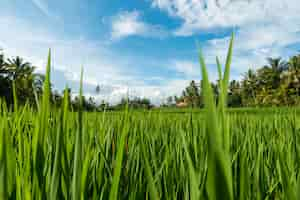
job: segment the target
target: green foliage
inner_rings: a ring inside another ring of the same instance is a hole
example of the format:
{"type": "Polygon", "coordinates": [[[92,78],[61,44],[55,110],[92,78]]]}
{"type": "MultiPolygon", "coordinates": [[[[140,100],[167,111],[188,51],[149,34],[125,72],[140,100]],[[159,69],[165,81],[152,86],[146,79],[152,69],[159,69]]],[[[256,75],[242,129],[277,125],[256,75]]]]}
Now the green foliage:
{"type": "MultiPolygon", "coordinates": [[[[222,162],[217,160],[218,156],[224,156],[225,152],[210,152],[216,148],[224,148],[215,144],[208,146],[216,135],[207,124],[205,112],[201,111],[191,113],[187,112],[180,113],[163,111],[157,112],[151,112],[129,111],[126,120],[124,112],[114,113],[82,113],[82,147],[83,155],[80,161],[82,166],[79,179],[80,185],[79,195],[81,199],[108,199],[117,176],[119,183],[115,186],[117,193],[117,199],[145,199],[156,193],[160,199],[187,199],[194,198],[208,199],[208,191],[220,192],[224,185],[215,188],[215,184],[206,189],[207,181],[215,177],[216,181],[220,181],[222,176],[211,173],[223,169],[210,167],[222,162]]],[[[51,110],[50,120],[43,144],[40,159],[34,158],[33,154],[34,141],[31,136],[38,135],[40,117],[29,107],[20,107],[19,112],[7,112],[3,101],[0,110],[1,159],[0,166],[1,174],[11,178],[0,178],[1,186],[8,198],[0,199],[39,199],[35,193],[45,192],[45,199],[71,199],[74,158],[76,136],[79,130],[78,113],[69,111],[65,108],[61,111],[51,110]],[[34,174],[41,174],[40,187],[35,189],[34,174]],[[34,166],[34,159],[36,163],[43,163],[41,168],[34,166]]],[[[262,199],[284,199],[287,191],[298,191],[299,173],[299,161],[296,156],[299,155],[300,135],[299,129],[300,117],[293,109],[241,110],[235,109],[227,113],[230,136],[230,168],[232,172],[232,193],[234,199],[257,199],[258,193],[262,199]]]]}
{"type": "MultiPolygon", "coordinates": [[[[220,100],[221,104],[223,102],[230,107],[253,107],[260,106],[258,107],[277,106],[295,106],[300,105],[300,55],[297,55],[290,58],[288,62],[286,62],[279,58],[267,58],[268,65],[259,68],[255,71],[250,69],[245,73],[240,81],[234,80],[229,81],[229,77],[221,81],[222,77],[222,72],[219,60],[217,57],[217,62],[219,77],[219,79],[216,84],[212,83],[214,95],[217,102],[220,100]],[[228,86],[228,90],[225,91],[227,96],[224,100],[221,93],[222,89],[222,84],[228,86]]],[[[182,96],[178,97],[178,101],[175,103],[185,102],[187,107],[198,107],[203,105],[204,96],[202,87],[203,83],[200,81],[200,89],[197,84],[193,80],[190,85],[184,90],[182,96]],[[191,90],[196,92],[190,93],[191,90]]],[[[225,66],[224,76],[227,76],[229,72],[225,66]]],[[[226,67],[229,64],[231,59],[226,59],[226,67]]],[[[228,52],[228,56],[231,57],[233,53],[228,52]]]]}
{"type": "Polygon", "coordinates": [[[75,200],[80,199],[81,193],[81,183],[82,169],[83,151],[84,147],[83,146],[83,142],[82,123],[82,114],[83,116],[82,110],[83,100],[82,102],[83,88],[83,84],[82,86],[83,80],[83,70],[82,68],[80,82],[79,101],[78,120],[78,128],[76,132],[75,141],[74,161],[73,164],[74,164],[73,171],[72,190],[72,199],[75,200]]]}
{"type": "MultiPolygon", "coordinates": [[[[225,109],[227,94],[227,86],[228,84],[230,67],[232,51],[232,46],[234,37],[232,36],[228,52],[227,60],[226,62],[224,76],[220,78],[221,86],[219,106],[220,110],[218,111],[216,107],[213,90],[209,81],[207,69],[201,50],[199,54],[199,59],[201,67],[202,76],[203,82],[203,90],[205,109],[205,114],[206,136],[208,140],[208,167],[206,188],[209,199],[233,199],[232,180],[231,167],[230,162],[230,158],[229,133],[227,123],[227,117],[224,110],[225,109]]],[[[220,75],[221,69],[220,64],[217,58],[218,71],[220,75]]]]}
{"type": "MultiPolygon", "coordinates": [[[[82,113],[82,132],[85,138],[82,142],[82,149],[84,153],[80,161],[82,166],[79,179],[80,185],[79,195],[81,199],[108,199],[117,176],[119,183],[115,186],[117,193],[117,199],[145,199],[153,195],[152,200],[157,196],[161,199],[184,199],[197,198],[206,199],[211,196],[213,191],[219,194],[224,185],[213,185],[208,188],[208,181],[215,177],[215,181],[221,181],[221,177],[218,171],[223,172],[222,168],[213,168],[223,163],[217,159],[220,155],[224,160],[225,152],[210,152],[215,149],[224,148],[215,144],[208,146],[216,135],[207,124],[206,113],[200,112],[191,113],[145,112],[134,112],[130,111],[125,120],[125,113],[82,113]]],[[[299,152],[300,139],[300,115],[295,113],[292,109],[284,110],[272,109],[267,112],[256,110],[235,110],[228,112],[228,123],[230,131],[230,168],[232,172],[232,191],[234,199],[256,199],[258,194],[264,199],[283,199],[288,191],[297,191],[299,179],[299,161],[296,156],[299,152]]],[[[78,113],[69,111],[64,108],[63,117],[61,111],[51,111],[51,122],[45,135],[45,139],[41,159],[37,163],[43,163],[42,168],[34,167],[33,146],[33,141],[31,137],[36,135],[40,118],[30,107],[21,107],[18,113],[10,113],[2,109],[4,105],[2,101],[0,116],[1,150],[1,174],[11,178],[0,178],[1,186],[8,198],[0,199],[39,199],[34,192],[34,174],[41,174],[42,176],[38,193],[42,193],[43,184],[46,195],[44,199],[70,199],[72,194],[71,188],[72,184],[75,143],[79,128],[77,119],[78,113]]]]}
{"type": "MultiPolygon", "coordinates": [[[[181,199],[293,199],[299,198],[300,174],[300,112],[298,108],[238,109],[227,109],[228,90],[235,90],[236,85],[229,82],[229,75],[233,45],[232,36],[223,75],[221,63],[217,60],[220,88],[217,99],[214,86],[210,83],[204,58],[200,52],[199,59],[203,79],[202,83],[204,110],[149,110],[135,111],[130,108],[130,101],[126,101],[125,110],[118,112],[84,112],[83,83],[83,71],[81,75],[80,88],[76,111],[71,109],[70,90],[66,87],[60,106],[51,106],[51,86],[50,82],[51,60],[51,53],[49,52],[41,101],[37,100],[38,110],[34,109],[29,103],[19,107],[19,94],[15,86],[13,86],[15,109],[11,110],[4,100],[0,100],[0,199],[10,200],[51,199],[181,199]]],[[[259,75],[249,73],[248,77],[254,78],[259,75]]],[[[298,68],[293,63],[293,69],[298,73],[298,68]]],[[[298,84],[294,79],[290,84],[298,84]]],[[[298,62],[296,58],[292,62],[298,62]]],[[[195,92],[190,88],[189,92],[195,92]]]]}

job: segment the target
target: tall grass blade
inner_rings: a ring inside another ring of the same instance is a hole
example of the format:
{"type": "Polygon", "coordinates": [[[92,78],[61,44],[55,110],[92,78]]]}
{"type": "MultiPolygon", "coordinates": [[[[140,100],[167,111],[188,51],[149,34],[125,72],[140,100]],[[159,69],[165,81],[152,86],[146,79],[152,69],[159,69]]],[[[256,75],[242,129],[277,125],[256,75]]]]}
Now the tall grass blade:
{"type": "Polygon", "coordinates": [[[7,174],[8,176],[7,156],[7,146],[6,148],[7,142],[4,127],[4,122],[0,123],[0,142],[1,146],[0,157],[1,162],[0,163],[0,195],[1,199],[8,199],[8,179],[7,174]]]}
{"type": "MultiPolygon", "coordinates": [[[[61,116],[61,120],[59,120],[57,128],[56,142],[55,146],[56,145],[55,153],[54,164],[52,176],[50,194],[50,198],[51,200],[55,200],[58,198],[57,194],[58,190],[61,185],[60,183],[61,175],[61,167],[62,143],[62,130],[63,132],[62,123],[62,118],[61,116]]],[[[59,115],[62,116],[62,114],[59,115]]]]}
{"type": "Polygon", "coordinates": [[[199,183],[199,177],[196,172],[191,158],[188,149],[185,138],[184,133],[181,131],[180,133],[184,150],[186,159],[187,160],[189,176],[190,184],[190,199],[193,200],[197,200],[200,198],[199,183]]]}
{"type": "Polygon", "coordinates": [[[129,124],[128,117],[128,111],[129,107],[127,102],[126,105],[126,107],[124,115],[124,120],[123,129],[121,133],[120,140],[118,146],[115,163],[113,174],[112,186],[111,187],[109,197],[110,200],[117,200],[118,198],[118,192],[121,173],[124,150],[126,138],[129,130],[128,129],[129,124]]]}
{"type": "Polygon", "coordinates": [[[212,89],[209,81],[207,69],[201,50],[199,48],[199,60],[201,68],[202,73],[203,87],[203,91],[205,107],[205,118],[206,124],[208,143],[208,166],[207,183],[206,187],[209,199],[233,199],[232,177],[231,172],[231,167],[228,153],[224,150],[223,146],[223,142],[220,125],[218,122],[218,114],[217,116],[215,101],[212,89]]]}
{"type": "Polygon", "coordinates": [[[155,185],[155,182],[152,174],[150,165],[147,154],[146,153],[145,146],[145,142],[143,138],[143,136],[141,136],[142,140],[141,141],[141,146],[145,168],[146,171],[147,181],[150,193],[150,199],[153,200],[157,200],[159,199],[159,195],[155,185]]]}
{"type": "Polygon", "coordinates": [[[14,106],[14,112],[16,112],[17,114],[18,110],[18,101],[16,87],[15,81],[13,81],[13,92],[14,106]]]}
{"type": "Polygon", "coordinates": [[[82,137],[83,139],[82,132],[82,118],[83,112],[82,114],[83,106],[83,67],[81,70],[80,86],[79,97],[79,101],[78,120],[78,129],[76,133],[75,145],[74,160],[73,176],[72,187],[72,199],[75,200],[80,199],[81,185],[81,180],[82,160],[82,137]]]}

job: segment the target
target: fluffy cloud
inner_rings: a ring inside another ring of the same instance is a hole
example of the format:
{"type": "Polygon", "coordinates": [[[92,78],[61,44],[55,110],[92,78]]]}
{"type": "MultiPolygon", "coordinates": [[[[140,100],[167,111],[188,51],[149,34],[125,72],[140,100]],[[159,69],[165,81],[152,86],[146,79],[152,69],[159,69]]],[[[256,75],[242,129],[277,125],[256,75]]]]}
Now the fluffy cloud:
{"type": "MultiPolygon", "coordinates": [[[[286,58],[298,51],[291,47],[300,45],[300,9],[298,0],[200,0],[152,0],[152,6],[160,9],[166,12],[169,16],[180,19],[183,23],[173,33],[178,36],[188,36],[200,33],[213,32],[217,30],[226,30],[233,27],[236,31],[234,50],[234,55],[232,69],[236,78],[248,68],[257,68],[265,63],[265,57],[274,57],[281,56],[286,58]]],[[[210,68],[215,67],[215,56],[218,55],[224,64],[229,41],[229,36],[222,38],[215,38],[202,44],[203,50],[210,68]]]]}
{"type": "Polygon", "coordinates": [[[171,60],[171,65],[170,65],[172,68],[173,69],[179,73],[184,75],[185,77],[189,77],[189,78],[198,76],[199,79],[200,75],[200,69],[199,64],[188,60],[173,60],[172,62],[171,60]]]}
{"type": "Polygon", "coordinates": [[[45,30],[37,25],[33,25],[23,20],[10,16],[1,16],[0,21],[1,26],[5,31],[0,31],[0,49],[9,57],[18,55],[31,62],[37,69],[38,72],[44,72],[46,64],[48,48],[52,49],[52,59],[51,78],[55,90],[62,90],[67,85],[72,88],[73,95],[78,93],[81,66],[84,66],[84,93],[86,97],[93,96],[99,101],[105,100],[111,103],[117,103],[120,99],[128,94],[131,96],[137,96],[150,98],[155,104],[159,104],[165,99],[167,95],[179,94],[187,81],[175,80],[171,77],[147,76],[139,76],[131,66],[138,65],[137,59],[120,55],[111,50],[109,46],[105,43],[83,39],[77,39],[63,38],[50,32],[45,30]],[[96,94],[95,89],[99,83],[101,89],[100,94],[96,94]],[[156,84],[148,83],[155,80],[156,84]],[[31,34],[34,29],[34,35],[31,34]]]}
{"type": "Polygon", "coordinates": [[[119,39],[131,36],[135,36],[152,37],[161,38],[166,36],[167,32],[161,26],[157,25],[153,25],[145,22],[141,19],[141,15],[140,12],[136,11],[130,12],[126,11],[118,14],[112,18],[111,25],[111,35],[112,39],[119,39]]]}
{"type": "Polygon", "coordinates": [[[247,26],[254,23],[275,23],[285,21],[285,22],[290,21],[289,23],[295,23],[300,18],[298,14],[300,10],[297,0],[200,0],[152,0],[152,6],[165,11],[171,16],[181,19],[183,22],[182,26],[176,31],[176,35],[190,35],[201,30],[208,29],[232,27],[247,26]]]}
{"type": "MultiPolygon", "coordinates": [[[[107,85],[101,85],[101,92],[98,94],[92,91],[88,91],[84,93],[87,98],[91,96],[95,98],[96,102],[100,102],[103,100],[112,104],[120,103],[120,99],[129,96],[129,98],[139,97],[146,98],[150,99],[151,103],[156,104],[154,105],[159,105],[165,102],[168,96],[176,95],[180,95],[184,88],[189,84],[190,80],[180,79],[171,79],[166,82],[163,86],[153,85],[132,85],[128,86],[124,85],[113,85],[115,86],[107,85]]],[[[75,92],[74,95],[78,95],[75,92]]]]}
{"type": "MultiPolygon", "coordinates": [[[[241,28],[237,31],[234,43],[233,60],[232,67],[234,72],[240,74],[244,72],[249,68],[253,68],[254,69],[266,64],[266,57],[282,57],[286,59],[290,56],[296,53],[298,49],[294,49],[290,46],[295,45],[299,45],[300,41],[300,34],[294,29],[289,29],[288,25],[283,25],[279,27],[271,24],[266,26],[258,25],[254,25],[246,27],[241,28]]],[[[224,37],[226,38],[213,39],[204,44],[203,51],[207,58],[207,62],[211,65],[215,63],[215,56],[218,55],[225,64],[225,58],[229,43],[229,37],[224,37]]]]}

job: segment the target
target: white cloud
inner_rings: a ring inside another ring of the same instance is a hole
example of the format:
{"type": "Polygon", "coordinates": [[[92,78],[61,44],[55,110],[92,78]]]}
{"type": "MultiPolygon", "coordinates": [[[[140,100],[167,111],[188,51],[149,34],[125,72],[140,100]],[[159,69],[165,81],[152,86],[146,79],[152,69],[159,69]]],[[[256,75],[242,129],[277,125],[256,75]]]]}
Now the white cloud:
{"type": "Polygon", "coordinates": [[[290,21],[291,23],[296,22],[300,18],[299,15],[300,8],[298,4],[298,0],[200,0],[152,0],[152,6],[165,11],[171,16],[181,19],[183,22],[182,26],[174,32],[178,35],[190,35],[198,31],[210,29],[219,28],[247,26],[254,23],[274,23],[280,21],[290,21]]]}
{"type": "MultiPolygon", "coordinates": [[[[281,56],[285,58],[297,52],[289,46],[300,44],[300,8],[298,0],[203,0],[152,0],[152,6],[161,9],[173,17],[180,19],[183,23],[173,33],[178,36],[189,36],[199,33],[203,33],[225,30],[229,28],[236,28],[236,35],[234,43],[234,52],[232,67],[234,76],[237,77],[249,68],[256,68],[266,63],[264,58],[281,56]]],[[[218,55],[224,64],[227,50],[229,43],[229,36],[222,38],[216,38],[202,44],[203,50],[208,64],[211,68],[215,68],[215,56],[218,55]]]]}
{"type": "MultiPolygon", "coordinates": [[[[282,57],[286,59],[293,54],[298,53],[288,46],[295,44],[300,43],[300,36],[299,32],[295,31],[289,29],[288,25],[277,26],[269,24],[268,26],[256,25],[240,28],[236,33],[234,44],[233,58],[232,63],[232,68],[234,72],[240,74],[244,72],[249,68],[253,68],[254,69],[260,67],[266,63],[266,57],[282,57]]],[[[209,65],[215,64],[215,55],[221,57],[222,63],[225,63],[225,57],[226,57],[229,44],[229,36],[224,38],[216,39],[209,40],[203,47],[203,51],[206,56],[209,65]]]]}
{"type": "Polygon", "coordinates": [[[67,79],[71,81],[78,81],[81,67],[82,65],[85,69],[84,74],[86,83],[95,85],[99,79],[102,83],[111,82],[119,82],[122,80],[126,80],[131,79],[129,72],[127,74],[122,66],[127,65],[125,61],[120,61],[112,59],[114,55],[105,46],[98,42],[90,41],[82,39],[80,40],[74,39],[64,39],[54,34],[48,32],[38,26],[34,26],[22,20],[9,16],[2,16],[0,19],[0,24],[5,31],[0,31],[0,44],[4,44],[2,46],[4,53],[8,56],[14,56],[18,55],[23,57],[38,67],[38,71],[44,71],[46,64],[45,62],[47,58],[48,48],[52,48],[52,63],[53,69],[60,70],[64,72],[67,79]],[[34,34],[32,34],[32,30],[34,30],[34,34]]]}
{"type": "Polygon", "coordinates": [[[120,13],[112,18],[111,31],[111,35],[112,39],[119,39],[131,36],[135,36],[154,37],[161,38],[166,36],[168,34],[167,33],[161,26],[157,25],[150,24],[143,21],[142,21],[140,12],[136,11],[130,12],[125,11],[120,13]]]}
{"type": "Polygon", "coordinates": [[[144,97],[150,99],[152,103],[156,105],[160,104],[166,101],[166,100],[168,96],[181,95],[181,94],[185,87],[189,84],[190,80],[191,79],[171,79],[167,81],[162,85],[137,85],[128,87],[128,90],[124,90],[129,94],[130,97],[140,96],[138,97],[144,97]]]}
{"type": "Polygon", "coordinates": [[[0,48],[2,47],[4,52],[7,57],[19,55],[37,67],[37,72],[44,72],[46,64],[48,48],[52,49],[52,64],[51,75],[54,89],[61,90],[67,85],[72,88],[73,95],[78,93],[81,66],[84,66],[84,93],[86,97],[95,96],[98,102],[105,100],[111,103],[117,103],[121,98],[126,96],[127,94],[150,98],[153,103],[158,104],[164,100],[169,95],[180,93],[180,88],[184,88],[187,81],[177,80],[172,80],[172,76],[168,79],[155,75],[152,77],[138,76],[132,67],[138,64],[134,58],[123,57],[111,51],[109,46],[96,41],[92,41],[84,39],[77,39],[63,38],[45,30],[37,25],[33,25],[23,20],[10,16],[1,16],[0,23],[4,31],[0,31],[0,48]],[[100,95],[95,93],[95,88],[98,83],[101,87],[100,95]],[[147,79],[156,82],[157,85],[147,83],[147,79]],[[31,34],[34,29],[34,35],[31,34]]]}
{"type": "Polygon", "coordinates": [[[170,66],[179,73],[180,73],[186,76],[187,77],[192,77],[199,76],[200,74],[200,69],[199,64],[188,60],[173,60],[170,66]]]}
{"type": "MultiPolygon", "coordinates": [[[[115,104],[119,103],[121,99],[128,96],[132,99],[136,97],[146,98],[150,99],[151,103],[158,105],[166,101],[168,96],[181,95],[181,94],[185,87],[189,84],[190,80],[186,79],[172,79],[168,81],[163,85],[146,85],[142,83],[138,84],[120,85],[101,85],[100,93],[96,94],[91,91],[85,92],[84,94],[87,98],[91,96],[94,97],[97,103],[101,102],[103,100],[111,104],[115,104]]],[[[77,95],[76,91],[73,95],[77,95]]]]}

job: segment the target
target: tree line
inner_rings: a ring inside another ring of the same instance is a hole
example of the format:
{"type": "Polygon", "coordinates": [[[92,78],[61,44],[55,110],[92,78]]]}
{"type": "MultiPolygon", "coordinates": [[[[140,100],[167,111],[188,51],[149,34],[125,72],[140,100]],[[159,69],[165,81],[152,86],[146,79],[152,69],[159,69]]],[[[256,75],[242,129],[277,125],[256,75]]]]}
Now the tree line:
{"type": "MultiPolygon", "coordinates": [[[[277,58],[268,58],[268,64],[255,70],[250,69],[244,74],[242,80],[233,80],[229,83],[228,96],[228,106],[233,107],[277,106],[291,106],[300,105],[300,55],[295,55],[287,61],[277,58]]],[[[14,89],[18,99],[18,103],[23,104],[27,103],[34,106],[42,94],[42,88],[45,77],[41,74],[35,72],[36,67],[18,56],[14,58],[5,58],[4,54],[0,52],[0,97],[4,99],[8,105],[12,105],[14,89]]],[[[96,103],[95,99],[92,97],[87,98],[83,96],[83,106],[86,111],[103,110],[118,110],[122,109],[127,105],[132,108],[137,109],[149,109],[155,106],[146,98],[135,97],[131,99],[127,98],[123,98],[117,105],[111,105],[107,102],[96,103]]],[[[179,105],[186,107],[203,107],[203,102],[201,86],[201,81],[197,82],[193,80],[185,89],[180,96],[171,96],[167,98],[167,102],[161,106],[175,107],[179,105]]],[[[54,106],[60,106],[62,102],[62,93],[54,90],[51,94],[51,101],[54,106]]],[[[79,103],[79,98],[75,96],[73,99],[70,95],[70,99],[72,109],[77,110],[79,103]]],[[[216,101],[218,101],[219,91],[219,85],[217,80],[216,83],[211,83],[215,96],[216,101]]],[[[94,92],[99,93],[99,86],[97,86],[94,92]]],[[[70,94],[72,89],[68,88],[70,94]]]]}
{"type": "Polygon", "coordinates": [[[17,56],[17,57],[9,59],[5,59],[5,56],[2,54],[0,54],[0,96],[5,99],[7,104],[9,105],[13,103],[13,84],[18,97],[18,101],[21,103],[29,102],[30,103],[35,102],[36,98],[41,95],[43,83],[45,78],[43,74],[39,74],[34,72],[36,67],[32,66],[31,63],[25,61],[21,58],[17,56]]]}
{"type": "MultiPolygon", "coordinates": [[[[32,106],[36,106],[38,101],[42,95],[43,85],[45,78],[44,74],[36,73],[35,71],[36,67],[31,64],[30,62],[26,62],[25,60],[18,56],[14,58],[5,58],[4,54],[0,52],[0,98],[4,99],[6,103],[9,106],[13,105],[14,101],[13,99],[14,93],[14,88],[19,104],[29,104],[32,106]]],[[[117,105],[109,105],[109,103],[104,101],[104,100],[99,103],[97,103],[94,97],[88,97],[83,96],[83,109],[87,111],[117,110],[124,109],[127,104],[131,108],[138,108],[149,109],[153,107],[149,99],[137,97],[131,98],[133,99],[123,98],[117,105]]],[[[52,91],[51,89],[51,102],[54,107],[60,107],[63,102],[63,97],[64,91],[60,92],[56,90],[52,91]]],[[[71,109],[76,110],[79,108],[79,97],[77,96],[71,98],[71,88],[67,88],[69,96],[69,100],[71,109]]],[[[96,94],[101,91],[98,85],[95,90],[96,94]]]]}
{"type": "MultiPolygon", "coordinates": [[[[267,58],[268,64],[261,67],[256,70],[250,69],[244,74],[241,80],[234,80],[230,81],[228,89],[228,107],[245,107],[268,106],[293,106],[300,105],[300,55],[295,55],[287,61],[280,58],[267,58]]],[[[203,107],[203,100],[201,91],[201,80],[197,83],[193,79],[180,96],[172,96],[168,97],[165,106],[175,106],[181,105],[185,107],[203,107]]],[[[219,92],[219,80],[211,84],[217,101],[218,100],[219,92]]]]}

